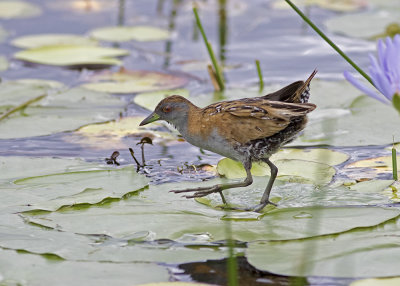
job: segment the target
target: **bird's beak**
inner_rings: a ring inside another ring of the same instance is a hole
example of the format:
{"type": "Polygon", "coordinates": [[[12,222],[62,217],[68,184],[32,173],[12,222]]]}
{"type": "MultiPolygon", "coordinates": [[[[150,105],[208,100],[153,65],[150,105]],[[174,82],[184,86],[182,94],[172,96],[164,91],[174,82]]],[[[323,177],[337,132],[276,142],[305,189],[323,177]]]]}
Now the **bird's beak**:
{"type": "Polygon", "coordinates": [[[140,123],[139,126],[142,126],[158,120],[160,119],[160,117],[157,113],[153,112],[140,123]]]}

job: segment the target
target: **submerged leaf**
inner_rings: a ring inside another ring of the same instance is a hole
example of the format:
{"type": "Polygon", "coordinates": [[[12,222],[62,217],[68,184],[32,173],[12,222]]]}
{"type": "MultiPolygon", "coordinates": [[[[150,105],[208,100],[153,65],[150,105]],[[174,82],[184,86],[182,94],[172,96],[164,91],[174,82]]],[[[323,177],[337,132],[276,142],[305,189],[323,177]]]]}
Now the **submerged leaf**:
{"type": "Polygon", "coordinates": [[[51,45],[47,46],[43,46],[22,51],[15,53],[14,57],[18,59],[35,63],[50,65],[70,66],[71,65],[122,65],[121,61],[115,58],[116,57],[124,56],[129,54],[129,51],[121,49],[106,47],[78,45],[51,45]]]}
{"type": "Polygon", "coordinates": [[[184,77],[175,75],[158,72],[144,71],[133,71],[122,69],[116,73],[104,72],[93,76],[91,80],[95,82],[82,85],[82,87],[92,90],[113,93],[137,93],[142,92],[177,88],[185,85],[188,81],[188,79],[184,77]]]}
{"type": "Polygon", "coordinates": [[[123,42],[132,40],[141,41],[159,41],[169,39],[170,35],[169,31],[167,30],[149,26],[118,26],[116,27],[104,27],[95,29],[90,32],[91,36],[97,39],[105,41],[116,42],[123,42]]]}

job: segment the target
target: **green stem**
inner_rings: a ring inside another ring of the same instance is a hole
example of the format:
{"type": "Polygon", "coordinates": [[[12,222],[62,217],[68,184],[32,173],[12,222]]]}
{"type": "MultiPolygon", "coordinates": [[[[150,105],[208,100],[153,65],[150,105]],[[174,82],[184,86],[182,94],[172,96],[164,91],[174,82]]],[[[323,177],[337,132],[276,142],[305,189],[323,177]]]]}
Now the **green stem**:
{"type": "Polygon", "coordinates": [[[195,16],[197,25],[202,35],[203,39],[205,43],[210,57],[214,68],[217,80],[221,90],[224,90],[224,82],[220,68],[217,61],[210,42],[208,40],[205,33],[196,7],[193,7],[193,11],[195,16]]]}
{"type": "Polygon", "coordinates": [[[29,100],[9,110],[0,116],[0,121],[6,118],[12,114],[20,110],[22,110],[24,109],[31,104],[36,102],[47,96],[47,94],[44,94],[29,100]]]}
{"type": "Polygon", "coordinates": [[[392,151],[392,162],[393,178],[394,180],[398,180],[397,167],[397,156],[396,152],[397,153],[395,148],[393,146],[392,151]]]}
{"type": "Polygon", "coordinates": [[[261,93],[264,88],[264,83],[261,69],[260,65],[260,61],[258,60],[255,61],[256,65],[259,78],[259,90],[261,93]]]}
{"type": "Polygon", "coordinates": [[[320,36],[338,53],[351,65],[369,82],[375,87],[375,86],[371,78],[356,64],[335,44],[310,20],[306,15],[304,15],[298,7],[289,0],[285,0],[299,15],[302,19],[312,27],[316,33],[320,36]]]}
{"type": "MultiPolygon", "coordinates": [[[[232,228],[230,219],[227,219],[225,223],[225,230],[227,239],[228,247],[227,269],[228,275],[228,286],[239,286],[238,275],[238,267],[235,253],[234,252],[234,241],[232,237],[232,228]]],[[[229,215],[229,212],[226,213],[229,215]]]]}

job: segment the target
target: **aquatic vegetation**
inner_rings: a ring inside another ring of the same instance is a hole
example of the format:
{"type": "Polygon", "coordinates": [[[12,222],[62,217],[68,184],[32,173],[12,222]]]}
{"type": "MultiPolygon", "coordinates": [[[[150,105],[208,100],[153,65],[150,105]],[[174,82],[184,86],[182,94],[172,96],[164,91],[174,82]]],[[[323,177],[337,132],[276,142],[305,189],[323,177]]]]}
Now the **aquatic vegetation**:
{"type": "Polygon", "coordinates": [[[396,35],[393,39],[388,36],[385,41],[381,40],[378,41],[378,58],[371,54],[370,55],[371,66],[368,68],[374,85],[379,92],[371,88],[366,86],[357,80],[350,72],[346,71],[344,73],[345,78],[357,88],[364,92],[367,95],[384,103],[388,104],[392,101],[395,94],[399,94],[400,90],[400,35],[396,35]]]}

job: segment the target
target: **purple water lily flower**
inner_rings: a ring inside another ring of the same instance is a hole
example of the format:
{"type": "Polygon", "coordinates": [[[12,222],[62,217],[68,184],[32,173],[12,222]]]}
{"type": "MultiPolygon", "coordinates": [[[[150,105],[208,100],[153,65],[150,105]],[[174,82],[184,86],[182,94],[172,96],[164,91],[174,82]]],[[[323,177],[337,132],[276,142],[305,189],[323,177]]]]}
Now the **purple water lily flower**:
{"type": "Polygon", "coordinates": [[[357,80],[350,72],[346,71],[344,73],[345,78],[352,84],[369,96],[374,98],[386,104],[390,104],[392,101],[393,95],[400,92],[400,35],[396,35],[393,39],[387,37],[385,43],[382,39],[378,41],[378,60],[371,54],[369,55],[371,63],[369,70],[370,76],[376,88],[380,93],[372,88],[366,86],[357,80]]]}

